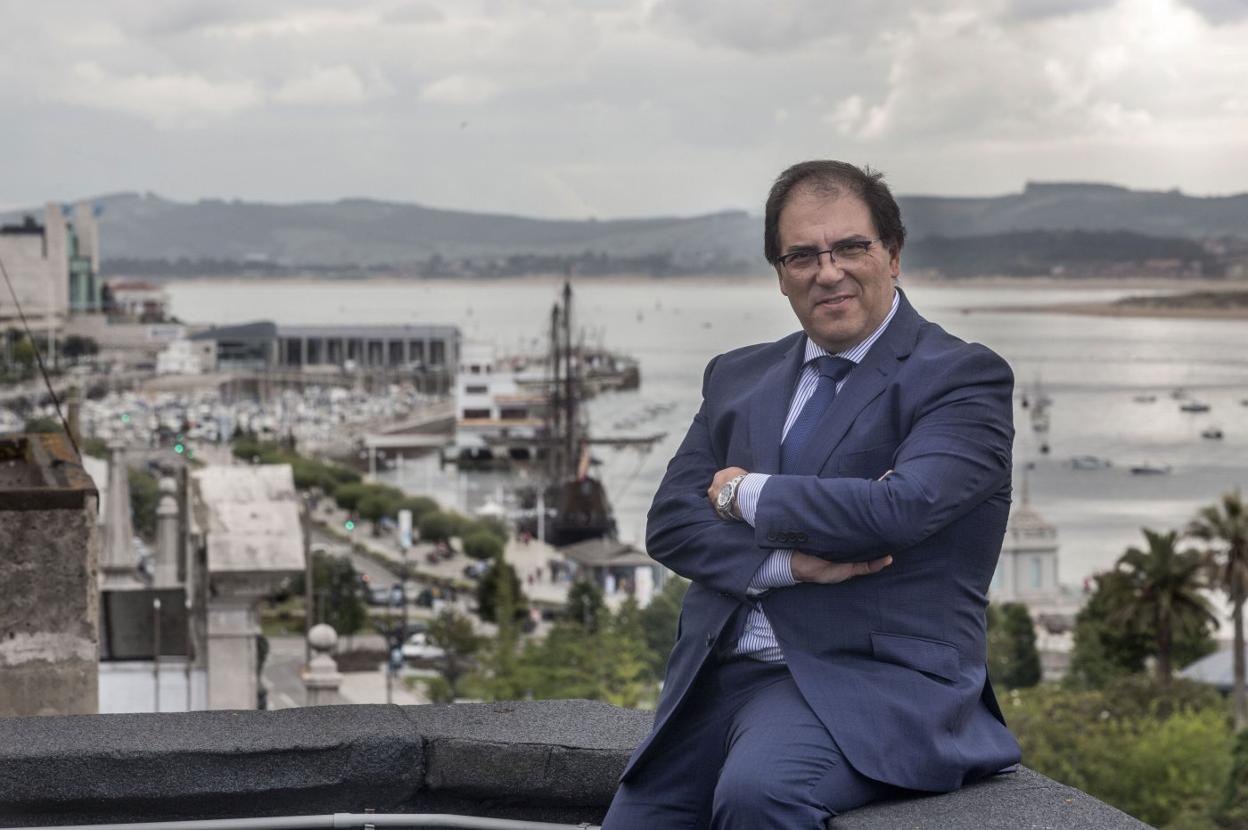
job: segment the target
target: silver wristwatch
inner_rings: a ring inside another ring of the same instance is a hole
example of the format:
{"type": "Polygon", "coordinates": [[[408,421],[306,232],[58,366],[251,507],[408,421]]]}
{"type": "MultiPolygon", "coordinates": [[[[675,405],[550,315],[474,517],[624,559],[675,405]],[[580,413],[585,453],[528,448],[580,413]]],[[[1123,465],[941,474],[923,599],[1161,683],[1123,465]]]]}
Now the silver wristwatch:
{"type": "Polygon", "coordinates": [[[722,519],[730,521],[736,521],[740,518],[732,512],[739,486],[746,476],[738,475],[725,483],[719,491],[715,500],[715,510],[722,519]]]}

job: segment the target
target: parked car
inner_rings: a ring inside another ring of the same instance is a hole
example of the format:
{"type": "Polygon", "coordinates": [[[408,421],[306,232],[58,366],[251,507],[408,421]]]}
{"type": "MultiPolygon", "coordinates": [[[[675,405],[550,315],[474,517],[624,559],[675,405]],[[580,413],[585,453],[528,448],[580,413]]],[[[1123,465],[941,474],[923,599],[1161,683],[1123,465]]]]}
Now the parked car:
{"type": "Polygon", "coordinates": [[[445,656],[445,650],[429,641],[427,632],[418,632],[411,635],[403,645],[401,650],[404,659],[413,660],[432,660],[439,659],[445,656]]]}

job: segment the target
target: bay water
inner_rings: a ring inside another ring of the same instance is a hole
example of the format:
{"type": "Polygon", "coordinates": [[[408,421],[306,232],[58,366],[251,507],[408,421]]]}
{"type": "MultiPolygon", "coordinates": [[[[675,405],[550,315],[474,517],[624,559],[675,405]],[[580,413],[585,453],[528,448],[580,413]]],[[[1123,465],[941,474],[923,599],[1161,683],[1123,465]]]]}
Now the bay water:
{"type": "MultiPolygon", "coordinates": [[[[989,310],[1067,302],[1099,302],[1161,290],[1124,287],[1082,288],[1074,285],[953,283],[902,285],[920,313],[963,339],[984,343],[1009,361],[1016,375],[1015,501],[1021,497],[1025,469],[1030,506],[1058,528],[1060,581],[1077,586],[1095,572],[1108,568],[1128,545],[1143,544],[1139,528],[1179,529],[1199,508],[1248,479],[1248,376],[1248,321],[1077,316],[1057,313],[989,310]],[[1053,400],[1045,456],[1020,398],[1038,383],[1053,400]],[[1185,413],[1170,393],[1179,388],[1212,407],[1208,413],[1185,413]],[[1108,458],[1114,466],[1099,470],[1074,470],[1069,459],[1082,454],[1108,458]],[[1145,462],[1172,467],[1170,475],[1131,475],[1128,467],[1145,462]],[[1201,431],[1216,424],[1225,433],[1221,441],[1202,438],[1201,431]],[[1156,395],[1152,403],[1136,402],[1140,395],[1156,395]]],[[[640,390],[605,394],[587,403],[593,436],[665,434],[650,451],[595,446],[599,473],[614,503],[621,538],[642,545],[646,512],[666,465],[698,407],[703,368],[711,357],[730,348],[779,338],[798,328],[791,310],[772,278],[574,279],[574,316],[585,340],[638,358],[642,377],[640,390]]],[[[536,278],[506,281],[356,281],[338,280],[188,281],[168,284],[172,313],[185,322],[224,325],[265,319],[286,324],[362,324],[445,323],[459,326],[466,342],[492,343],[502,353],[544,351],[550,313],[563,281],[536,278]]],[[[430,457],[408,458],[380,478],[464,509],[503,496],[514,480],[500,473],[458,473],[430,457]]]]}

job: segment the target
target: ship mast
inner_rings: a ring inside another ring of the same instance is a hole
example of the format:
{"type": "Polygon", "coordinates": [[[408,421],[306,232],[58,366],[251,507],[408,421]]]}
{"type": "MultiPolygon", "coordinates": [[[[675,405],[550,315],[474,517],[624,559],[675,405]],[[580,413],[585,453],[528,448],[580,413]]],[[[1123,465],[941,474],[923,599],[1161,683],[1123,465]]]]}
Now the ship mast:
{"type": "Polygon", "coordinates": [[[562,320],[563,326],[563,354],[565,365],[563,374],[564,384],[564,431],[562,435],[564,443],[563,461],[565,466],[561,469],[561,481],[574,477],[580,461],[580,440],[577,416],[578,400],[581,393],[577,383],[578,365],[572,343],[572,292],[569,278],[564,283],[562,320]]]}

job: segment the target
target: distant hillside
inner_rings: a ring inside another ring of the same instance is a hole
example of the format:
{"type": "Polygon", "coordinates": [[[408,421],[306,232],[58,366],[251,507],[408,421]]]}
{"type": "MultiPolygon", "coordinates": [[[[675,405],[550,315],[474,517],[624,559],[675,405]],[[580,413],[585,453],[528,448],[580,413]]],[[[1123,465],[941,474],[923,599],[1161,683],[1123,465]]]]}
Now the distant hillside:
{"type": "MultiPolygon", "coordinates": [[[[663,217],[617,220],[553,220],[441,210],[418,205],[358,199],[286,205],[219,200],[179,203],[150,194],[122,193],[93,199],[102,209],[102,246],[108,272],[176,276],[206,273],[285,273],[293,270],[440,275],[497,276],[574,269],[581,274],[632,272],[657,274],[756,272],[761,268],[761,219],[738,211],[691,217],[663,217]]],[[[1190,197],[1177,192],[1133,191],[1113,185],[1077,184],[1029,184],[1021,194],[980,198],[913,196],[899,198],[910,236],[907,265],[958,274],[1062,269],[1072,262],[1100,262],[1105,252],[1094,250],[1101,241],[1112,246],[1115,262],[1154,259],[1200,260],[1204,273],[1216,273],[1226,264],[1195,243],[1218,238],[1242,248],[1233,238],[1248,239],[1248,194],[1223,197],[1190,197]],[[1011,252],[1019,244],[1028,250],[1014,257],[1011,252]],[[1066,232],[1094,232],[1091,238],[1066,232]],[[1009,271],[998,270],[1004,256],[1009,271]],[[1143,236],[1160,240],[1145,244],[1143,236]]]]}

